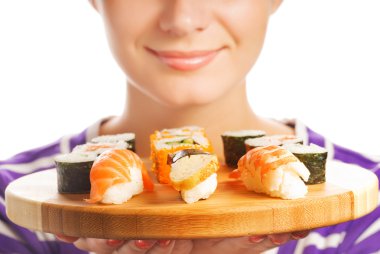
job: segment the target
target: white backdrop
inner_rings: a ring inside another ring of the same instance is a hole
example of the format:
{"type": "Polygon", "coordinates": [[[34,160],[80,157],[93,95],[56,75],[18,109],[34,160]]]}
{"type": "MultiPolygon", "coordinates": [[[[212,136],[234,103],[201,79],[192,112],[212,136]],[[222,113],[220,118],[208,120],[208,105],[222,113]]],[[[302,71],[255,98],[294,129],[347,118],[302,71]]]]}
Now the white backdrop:
{"type": "MultiPolygon", "coordinates": [[[[283,5],[272,19],[265,47],[260,59],[248,77],[250,101],[260,115],[277,118],[296,117],[337,143],[373,155],[380,155],[380,124],[378,108],[380,76],[380,0],[285,0],[283,5]],[[294,96],[284,97],[289,90],[293,92],[294,96]]],[[[122,109],[125,79],[109,53],[100,18],[85,0],[0,0],[0,160],[17,152],[51,142],[64,134],[79,132],[100,117],[119,114],[122,109]]]]}

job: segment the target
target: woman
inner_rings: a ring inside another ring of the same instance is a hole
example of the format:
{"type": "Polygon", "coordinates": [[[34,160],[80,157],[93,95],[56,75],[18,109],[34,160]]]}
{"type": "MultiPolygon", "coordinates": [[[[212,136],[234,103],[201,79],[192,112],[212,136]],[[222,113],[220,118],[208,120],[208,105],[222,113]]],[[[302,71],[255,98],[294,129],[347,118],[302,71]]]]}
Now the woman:
{"type": "MultiPolygon", "coordinates": [[[[225,130],[242,129],[263,129],[269,134],[295,134],[295,129],[284,124],[258,116],[250,107],[247,100],[245,77],[256,61],[262,48],[269,19],[281,4],[282,0],[148,0],[92,0],[91,3],[103,19],[112,53],[127,77],[127,87],[126,102],[123,112],[120,116],[104,119],[77,136],[70,138],[70,142],[57,142],[43,151],[52,151],[54,147],[59,147],[57,152],[68,151],[74,146],[85,142],[93,135],[115,134],[125,132],[134,132],[137,137],[137,152],[142,157],[149,156],[149,134],[158,129],[178,127],[191,124],[205,127],[208,136],[214,146],[218,157],[222,158],[222,146],[220,136],[225,130]]],[[[267,236],[258,236],[224,239],[182,240],[163,239],[158,241],[141,240],[129,241],[91,239],[80,239],[63,236],[58,236],[61,240],[73,242],[79,249],[101,253],[259,253],[285,243],[291,240],[303,238],[309,232],[294,232],[267,236]]],[[[284,245],[283,253],[290,253],[296,249],[296,241],[291,241],[289,245],[284,245]]],[[[30,152],[28,160],[40,159],[41,153],[30,152]]],[[[8,169],[9,179],[4,180],[5,184],[18,176],[8,169]]],[[[310,138],[321,138],[309,130],[310,138]]],[[[7,227],[15,227],[5,218],[7,227]]],[[[55,246],[54,253],[64,253],[55,246]]],[[[8,168],[12,168],[12,161],[7,161],[8,168]]],[[[35,248],[30,244],[26,244],[27,248],[35,248]]],[[[20,155],[13,160],[21,159],[20,155]]]]}

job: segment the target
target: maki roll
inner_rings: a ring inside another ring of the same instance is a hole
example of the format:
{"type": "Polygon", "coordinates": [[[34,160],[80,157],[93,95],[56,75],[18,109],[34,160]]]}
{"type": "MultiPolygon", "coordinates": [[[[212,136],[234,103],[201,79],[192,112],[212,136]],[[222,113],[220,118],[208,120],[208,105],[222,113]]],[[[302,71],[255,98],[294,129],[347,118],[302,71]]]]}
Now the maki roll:
{"type": "Polygon", "coordinates": [[[249,151],[239,160],[237,169],[231,173],[230,177],[240,178],[248,189],[258,193],[264,193],[270,196],[285,199],[295,199],[304,197],[307,192],[307,187],[304,182],[308,180],[310,173],[303,163],[299,161],[299,159],[289,151],[279,146],[270,145],[272,146],[258,147],[249,151]]]}
{"type": "Polygon", "coordinates": [[[55,157],[55,161],[57,173],[57,178],[58,192],[63,194],[68,193],[75,194],[86,193],[90,193],[90,181],[89,176],[91,168],[96,158],[96,154],[86,153],[71,153],[67,154],[62,154],[55,157]]]}
{"type": "Polygon", "coordinates": [[[203,128],[196,126],[185,126],[178,128],[164,129],[160,131],[155,131],[151,138],[155,139],[156,140],[164,138],[169,138],[187,136],[192,136],[193,134],[197,134],[205,136],[205,133],[204,128],[203,128]]]}
{"type": "Polygon", "coordinates": [[[59,155],[55,157],[55,162],[57,171],[58,193],[90,193],[90,170],[94,162],[99,155],[107,150],[116,149],[134,149],[135,133],[125,133],[123,134],[99,136],[93,139],[88,143],[76,146],[71,153],[59,155]]]}
{"type": "Polygon", "coordinates": [[[114,149],[103,152],[95,161],[90,172],[90,179],[91,185],[90,198],[85,201],[91,203],[95,203],[99,202],[107,204],[121,204],[127,201],[135,195],[141,193],[144,189],[149,190],[153,190],[154,186],[141,159],[133,151],[124,149],[114,149]]]}
{"type": "Polygon", "coordinates": [[[131,150],[135,152],[135,134],[133,133],[121,133],[123,134],[108,135],[104,135],[96,137],[91,140],[91,143],[102,144],[104,143],[107,144],[121,143],[124,142],[127,144],[125,148],[131,150]]]}
{"type": "Polygon", "coordinates": [[[129,144],[123,141],[117,141],[119,142],[111,143],[104,143],[106,142],[100,143],[88,143],[80,145],[78,145],[73,149],[72,153],[83,153],[94,154],[97,156],[104,152],[105,151],[112,149],[129,149],[127,148],[131,146],[129,144]]]}
{"type": "Polygon", "coordinates": [[[238,131],[226,131],[221,135],[223,143],[225,162],[228,166],[232,168],[236,168],[238,160],[246,153],[245,140],[252,138],[256,138],[261,137],[266,135],[265,131],[257,130],[240,130],[238,131]]]}
{"type": "Polygon", "coordinates": [[[294,155],[307,167],[310,172],[310,176],[306,184],[317,184],[322,183],[326,181],[326,162],[328,153],[326,149],[313,144],[311,145],[292,144],[288,144],[283,147],[287,149],[294,155]]]}
{"type": "Polygon", "coordinates": [[[272,136],[267,136],[256,138],[252,138],[245,140],[245,146],[246,152],[257,147],[269,146],[270,145],[281,146],[287,144],[303,144],[303,139],[295,136],[293,135],[270,135],[272,136]]]}
{"type": "Polygon", "coordinates": [[[165,139],[157,132],[151,136],[151,155],[150,157],[152,161],[152,171],[155,172],[157,179],[160,183],[166,184],[170,183],[169,172],[170,174],[170,166],[167,162],[168,155],[172,154],[178,151],[186,149],[198,149],[207,152],[212,152],[212,147],[209,141],[205,136],[203,132],[194,131],[191,135],[184,135],[172,137],[165,136],[165,139]]]}
{"type": "Polygon", "coordinates": [[[216,155],[204,152],[205,151],[194,149],[186,149],[177,152],[168,157],[171,168],[170,173],[170,178],[172,186],[181,193],[182,199],[187,203],[193,203],[198,201],[201,199],[207,199],[213,194],[217,186],[217,175],[216,173],[219,168],[219,164],[216,155]]]}

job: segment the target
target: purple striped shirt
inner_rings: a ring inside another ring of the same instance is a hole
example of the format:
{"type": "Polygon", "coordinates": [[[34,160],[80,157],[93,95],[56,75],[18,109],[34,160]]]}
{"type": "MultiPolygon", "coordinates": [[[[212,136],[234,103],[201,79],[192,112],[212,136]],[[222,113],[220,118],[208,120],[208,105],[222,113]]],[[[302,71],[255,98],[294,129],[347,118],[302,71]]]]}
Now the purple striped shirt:
{"type": "MultiPolygon", "coordinates": [[[[298,241],[292,241],[282,246],[274,253],[285,254],[293,253],[296,254],[300,253],[315,254],[345,253],[350,254],[365,254],[380,253],[380,207],[378,206],[374,211],[367,215],[355,220],[332,226],[320,228],[315,230],[306,238],[298,241]]],[[[332,155],[332,159],[348,163],[357,165],[372,171],[380,178],[380,162],[353,151],[331,143],[325,138],[308,127],[304,127],[305,137],[308,143],[313,143],[328,149],[330,155],[332,155]]]]}
{"type": "MultiPolygon", "coordinates": [[[[38,232],[34,232],[16,225],[9,220],[6,215],[5,210],[4,192],[7,185],[12,181],[21,176],[31,173],[54,167],[54,156],[61,153],[66,153],[72,150],[76,145],[83,144],[97,135],[101,121],[100,121],[79,134],[70,136],[66,136],[49,145],[21,153],[5,161],[0,161],[0,254],[10,253],[29,254],[64,254],[62,253],[78,254],[87,253],[77,249],[72,245],[58,241],[50,234],[38,232]]],[[[316,229],[309,236],[304,239],[296,241],[292,241],[276,249],[269,251],[268,253],[290,254],[305,253],[309,254],[318,253],[350,253],[365,254],[380,252],[380,210],[378,207],[376,210],[362,218],[333,226],[316,229]]],[[[300,123],[297,123],[296,128],[297,135],[302,137],[308,143],[312,143],[326,147],[335,160],[355,164],[372,171],[379,177],[380,175],[380,163],[363,155],[336,145],[331,144],[323,137],[300,123]]]]}

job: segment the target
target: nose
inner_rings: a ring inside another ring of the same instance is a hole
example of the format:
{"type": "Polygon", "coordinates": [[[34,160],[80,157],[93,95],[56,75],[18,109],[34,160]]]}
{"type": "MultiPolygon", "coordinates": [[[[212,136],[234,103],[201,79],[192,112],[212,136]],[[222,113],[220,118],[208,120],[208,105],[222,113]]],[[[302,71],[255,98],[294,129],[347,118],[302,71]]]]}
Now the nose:
{"type": "Polygon", "coordinates": [[[166,33],[170,34],[174,36],[185,36],[194,32],[200,32],[204,30],[209,26],[210,22],[210,12],[207,7],[206,0],[167,0],[165,7],[159,21],[159,25],[161,30],[166,33]]]}

